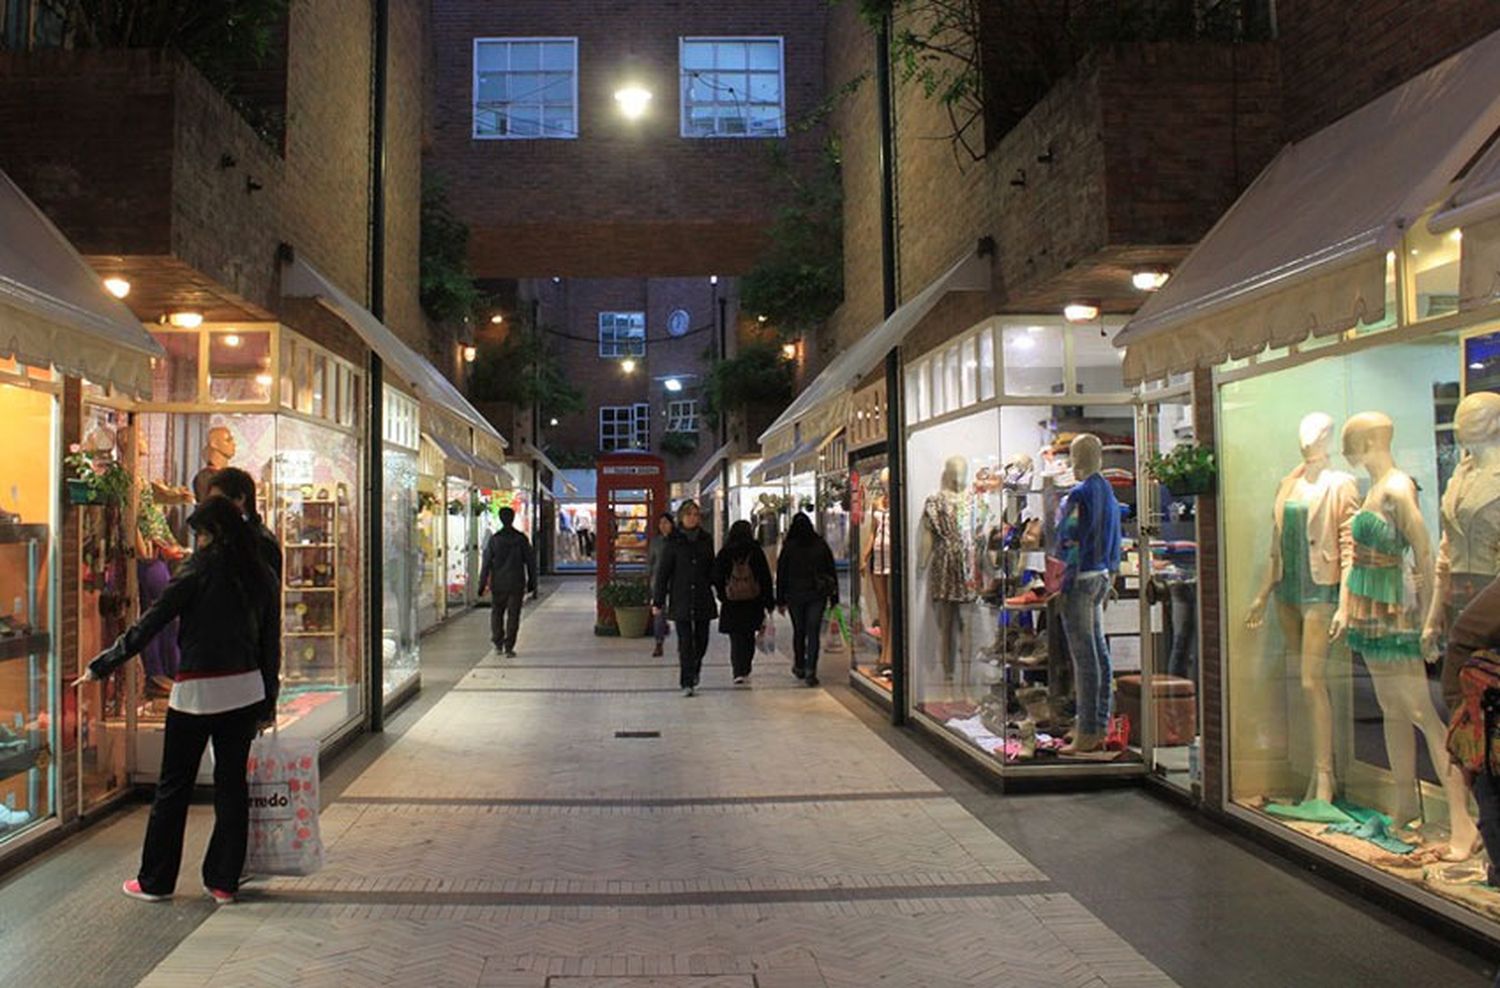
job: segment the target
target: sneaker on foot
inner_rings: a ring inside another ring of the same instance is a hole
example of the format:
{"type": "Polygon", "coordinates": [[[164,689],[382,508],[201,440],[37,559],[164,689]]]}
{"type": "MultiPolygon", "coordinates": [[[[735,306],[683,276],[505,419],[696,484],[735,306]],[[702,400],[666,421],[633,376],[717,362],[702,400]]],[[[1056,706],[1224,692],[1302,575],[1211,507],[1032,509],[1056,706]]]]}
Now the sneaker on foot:
{"type": "Polygon", "coordinates": [[[692,697],[696,695],[696,688],[691,686],[682,688],[682,695],[685,697],[692,697]]]}
{"type": "Polygon", "coordinates": [[[815,674],[806,678],[805,683],[808,688],[815,688],[819,686],[819,681],[815,674]]]}
{"type": "Polygon", "coordinates": [[[806,673],[802,667],[794,666],[792,669],[792,675],[799,680],[805,679],[806,673]]]}
{"type": "Polygon", "coordinates": [[[230,892],[205,886],[204,891],[213,902],[217,905],[226,905],[236,903],[236,894],[230,892]]]}
{"type": "Polygon", "coordinates": [[[508,658],[515,658],[517,655],[515,649],[511,648],[505,650],[504,655],[508,658]]]}
{"type": "Polygon", "coordinates": [[[733,679],[733,683],[736,685],[744,685],[747,680],[747,676],[735,676],[733,679]]]}
{"type": "Polygon", "coordinates": [[[149,893],[143,890],[138,879],[126,880],[122,885],[122,892],[127,896],[141,901],[152,902],[160,902],[167,901],[172,897],[168,895],[162,895],[149,893]]]}

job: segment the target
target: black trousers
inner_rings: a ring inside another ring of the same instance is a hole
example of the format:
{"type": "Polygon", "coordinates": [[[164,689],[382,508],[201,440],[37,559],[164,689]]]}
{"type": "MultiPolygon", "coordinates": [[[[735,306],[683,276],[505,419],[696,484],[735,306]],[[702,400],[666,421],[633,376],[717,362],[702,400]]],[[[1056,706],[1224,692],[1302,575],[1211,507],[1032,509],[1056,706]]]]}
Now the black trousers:
{"type": "Polygon", "coordinates": [[[712,622],[708,620],[675,621],[678,640],[678,651],[680,670],[680,688],[696,687],[701,675],[702,662],[708,646],[712,622]]]}
{"type": "Polygon", "coordinates": [[[491,627],[491,640],[497,650],[513,650],[516,642],[525,592],[504,593],[492,590],[491,627]]]}
{"type": "Polygon", "coordinates": [[[232,893],[237,890],[246,855],[249,830],[249,797],[246,766],[261,707],[260,703],[222,713],[203,715],[187,714],[171,708],[167,713],[161,769],[145,837],[139,879],[142,890],[152,894],[170,894],[175,890],[181,863],[186,822],[194,783],[206,745],[212,740],[214,755],[214,827],[201,869],[204,886],[232,893]]]}
{"type": "Polygon", "coordinates": [[[795,670],[801,670],[806,677],[816,678],[821,644],[822,618],[827,598],[818,597],[810,600],[800,601],[789,601],[786,606],[791,619],[793,634],[793,666],[795,670]]]}
{"type": "Polygon", "coordinates": [[[750,676],[755,653],[756,637],[756,631],[736,631],[727,633],[730,644],[730,655],[733,677],[750,676]]]}

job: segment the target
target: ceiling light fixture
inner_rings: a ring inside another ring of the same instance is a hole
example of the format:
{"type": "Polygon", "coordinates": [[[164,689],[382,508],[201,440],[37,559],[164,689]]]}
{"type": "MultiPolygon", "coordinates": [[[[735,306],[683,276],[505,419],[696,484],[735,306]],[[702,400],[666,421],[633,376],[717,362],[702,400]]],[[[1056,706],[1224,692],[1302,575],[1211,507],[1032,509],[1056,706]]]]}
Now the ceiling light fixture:
{"type": "Polygon", "coordinates": [[[644,116],[652,99],[652,92],[637,84],[630,84],[616,91],[614,97],[625,117],[631,120],[638,120],[644,116]]]}
{"type": "Polygon", "coordinates": [[[1450,240],[1455,243],[1460,243],[1462,239],[1462,229],[1454,229],[1449,235],[1450,240]]]}
{"type": "Polygon", "coordinates": [[[477,347],[471,344],[467,344],[462,347],[462,354],[463,360],[467,363],[472,363],[476,360],[477,354],[477,347]]]}
{"type": "Polygon", "coordinates": [[[243,341],[242,337],[237,334],[231,333],[223,336],[222,340],[225,345],[232,348],[240,347],[243,341]]]}
{"type": "Polygon", "coordinates": [[[554,418],[550,418],[549,423],[550,426],[554,427],[558,426],[559,422],[558,418],[552,417],[554,418]]]}
{"type": "Polygon", "coordinates": [[[664,386],[667,391],[675,393],[680,392],[683,388],[682,382],[677,377],[667,378],[664,382],[664,386]]]}
{"type": "Polygon", "coordinates": [[[1132,284],[1138,291],[1153,292],[1161,288],[1168,281],[1169,273],[1160,269],[1143,269],[1132,273],[1132,284]]]}
{"type": "Polygon", "coordinates": [[[787,343],[782,346],[781,351],[783,357],[788,360],[795,360],[798,355],[798,349],[796,343],[787,343]]]}
{"type": "Polygon", "coordinates": [[[112,276],[104,279],[103,284],[107,291],[112,295],[118,299],[124,299],[129,295],[131,288],[131,283],[122,277],[112,276]]]}
{"type": "Polygon", "coordinates": [[[256,384],[265,387],[270,387],[273,383],[273,379],[271,375],[265,372],[256,375],[255,380],[256,384]]]}
{"type": "Polygon", "coordinates": [[[766,323],[768,320],[768,316],[764,314],[757,315],[757,321],[762,324],[766,323]]]}
{"type": "Polygon", "coordinates": [[[503,323],[504,319],[502,314],[497,313],[491,316],[489,322],[494,325],[499,325],[503,323]]]}
{"type": "Polygon", "coordinates": [[[166,320],[173,327],[185,329],[195,329],[200,327],[204,320],[203,314],[195,311],[177,311],[169,314],[166,320]]]}
{"type": "Polygon", "coordinates": [[[1073,323],[1091,322],[1099,317],[1100,308],[1097,303],[1079,301],[1067,304],[1064,308],[1063,313],[1066,320],[1073,323]]]}

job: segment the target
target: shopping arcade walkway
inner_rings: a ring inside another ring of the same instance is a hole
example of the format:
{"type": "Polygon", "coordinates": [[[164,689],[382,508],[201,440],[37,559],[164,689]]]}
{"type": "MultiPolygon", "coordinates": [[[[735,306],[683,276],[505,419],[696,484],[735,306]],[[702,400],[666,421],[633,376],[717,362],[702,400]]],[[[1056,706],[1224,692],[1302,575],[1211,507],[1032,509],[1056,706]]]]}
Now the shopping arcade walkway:
{"type": "MultiPolygon", "coordinates": [[[[1351,905],[1185,821],[1176,811],[1134,791],[1051,797],[999,797],[973,789],[900,735],[881,729],[857,699],[795,687],[783,662],[761,663],[749,692],[730,688],[722,641],[716,640],[702,696],[682,699],[670,660],[652,660],[642,643],[593,638],[589,585],[571,581],[527,618],[518,660],[482,660],[391,738],[371,739],[330,777],[330,790],[355,775],[323,817],[330,865],[317,877],[269,882],[243,904],[214,913],[189,895],[192,865],[172,906],[150,907],[119,898],[116,871],[72,872],[81,906],[96,902],[126,922],[190,926],[144,985],[485,985],[503,988],[722,988],[837,985],[1152,985],[1173,983],[1081,905],[1075,888],[1186,984],[1412,983],[1483,984],[1475,962],[1351,905]],[[1044,873],[994,832],[1011,832],[1048,862],[1044,873]],[[661,738],[615,739],[619,731],[661,731],[661,738]]],[[[132,985],[136,977],[110,979],[112,927],[89,924],[87,935],[52,947],[91,955],[96,976],[46,983],[132,985]]],[[[485,614],[477,614],[428,640],[428,655],[456,648],[482,653],[485,614]]],[[[0,910],[16,909],[18,885],[35,895],[37,873],[0,890],[0,910]]],[[[106,829],[138,842],[142,812],[106,829]]],[[[70,846],[41,873],[89,850],[70,846]]],[[[0,956],[18,948],[0,938],[0,956]]]]}

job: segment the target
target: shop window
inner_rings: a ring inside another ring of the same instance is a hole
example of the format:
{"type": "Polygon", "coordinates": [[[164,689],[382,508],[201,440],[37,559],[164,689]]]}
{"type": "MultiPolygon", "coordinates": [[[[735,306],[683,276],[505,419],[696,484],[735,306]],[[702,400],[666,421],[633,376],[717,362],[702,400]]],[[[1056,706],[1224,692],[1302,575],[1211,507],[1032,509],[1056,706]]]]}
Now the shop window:
{"type": "Polygon", "coordinates": [[[1410,280],[1413,316],[1418,321],[1450,315],[1458,311],[1460,284],[1461,231],[1457,229],[1440,234],[1430,233],[1424,218],[1418,221],[1408,232],[1404,246],[1407,252],[1406,266],[1410,280]]]}
{"type": "Polygon", "coordinates": [[[782,42],[780,38],[731,39],[687,38],[681,39],[681,132],[683,137],[781,137],[784,133],[782,42]]]}
{"type": "Polygon", "coordinates": [[[273,380],[270,375],[271,347],[271,332],[259,330],[228,329],[209,333],[209,399],[215,403],[234,404],[266,404],[271,401],[273,380]]]}
{"type": "Polygon", "coordinates": [[[200,341],[198,331],[172,332],[162,330],[151,333],[166,352],[166,356],[155,359],[153,378],[153,395],[156,401],[176,403],[192,403],[199,401],[200,341]]]}
{"type": "Polygon", "coordinates": [[[599,356],[605,358],[641,357],[645,355],[646,335],[645,315],[641,312],[600,312],[599,317],[599,356]]]}
{"type": "Polygon", "coordinates": [[[1064,387],[1064,358],[1061,326],[1033,324],[1004,325],[1001,332],[1003,356],[1005,394],[1015,396],[1040,396],[1060,394],[1064,387]]]}
{"type": "Polygon", "coordinates": [[[577,107],[577,39],[568,38],[518,39],[482,38],[474,40],[474,80],[473,137],[477,139],[520,139],[575,138],[578,134],[577,107]]]}
{"type": "MultiPolygon", "coordinates": [[[[384,695],[390,696],[417,675],[420,669],[419,646],[418,584],[422,568],[418,555],[418,522],[419,506],[417,457],[413,450],[389,447],[383,452],[383,480],[384,494],[382,528],[384,559],[383,611],[384,625],[382,649],[384,695]]],[[[397,418],[405,419],[408,402],[403,399],[394,403],[397,418]]],[[[404,421],[398,431],[405,433],[404,421]]]]}
{"type": "Polygon", "coordinates": [[[962,342],[961,366],[962,384],[962,393],[961,398],[963,406],[968,406],[976,403],[978,392],[978,384],[979,364],[977,356],[977,337],[969,337],[962,342]]]}
{"type": "Polygon", "coordinates": [[[1500,531],[1500,398],[1482,386],[1495,383],[1484,350],[1490,327],[1464,341],[1452,333],[1364,348],[1236,379],[1219,388],[1221,558],[1240,561],[1223,569],[1228,683],[1229,790],[1236,807],[1267,826],[1289,828],[1308,841],[1471,908],[1493,910],[1500,903],[1474,850],[1470,792],[1449,759],[1445,725],[1457,698],[1454,666],[1443,667],[1443,644],[1457,614],[1500,574],[1495,534],[1500,531]],[[1411,863],[1446,854],[1456,863],[1412,869],[1411,863]],[[1340,538],[1352,538],[1352,559],[1340,538]]]}
{"type": "Polygon", "coordinates": [[[978,336],[979,362],[979,378],[978,382],[979,400],[988,401],[995,397],[995,362],[994,333],[992,328],[986,327],[978,336]]]}
{"type": "Polygon", "coordinates": [[[1109,338],[1102,335],[1094,326],[1069,327],[1072,341],[1074,375],[1073,388],[1079,395],[1123,394],[1129,391],[1124,382],[1123,369],[1124,349],[1115,347],[1109,338]]]}

